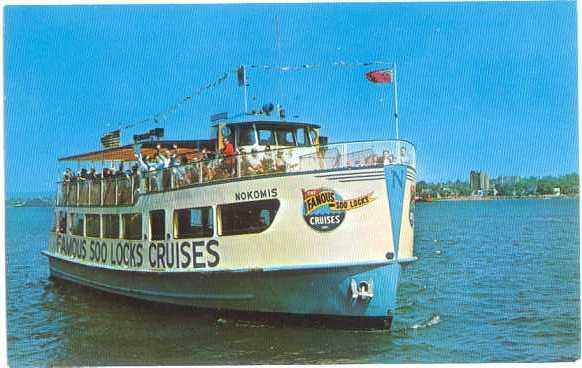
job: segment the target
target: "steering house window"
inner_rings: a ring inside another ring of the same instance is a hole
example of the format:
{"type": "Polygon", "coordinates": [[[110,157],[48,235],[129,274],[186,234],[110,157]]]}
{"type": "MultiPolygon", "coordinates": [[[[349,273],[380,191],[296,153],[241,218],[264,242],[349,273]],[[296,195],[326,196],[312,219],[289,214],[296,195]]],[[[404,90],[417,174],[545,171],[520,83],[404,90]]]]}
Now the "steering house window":
{"type": "Polygon", "coordinates": [[[84,234],[84,215],[82,214],[71,213],[70,215],[71,221],[71,226],[70,231],[72,235],[81,236],[85,235],[84,234]]]}
{"type": "Polygon", "coordinates": [[[141,237],[142,227],[142,217],[141,213],[135,213],[131,214],[122,214],[123,232],[123,239],[132,240],[141,240],[142,236],[141,237]]]}
{"type": "Polygon", "coordinates": [[[89,237],[99,238],[100,236],[100,215],[96,214],[86,214],[86,236],[89,237]]]}
{"type": "Polygon", "coordinates": [[[119,232],[120,226],[119,219],[119,215],[115,214],[102,214],[103,228],[103,238],[115,239],[119,239],[119,232]]]}
{"type": "Polygon", "coordinates": [[[151,240],[164,240],[165,236],[165,210],[155,210],[150,212],[150,222],[151,240]]]}
{"type": "Polygon", "coordinates": [[[270,199],[257,201],[228,204],[218,206],[221,224],[221,236],[256,233],[264,232],[272,223],[280,206],[279,199],[270,199]]]}
{"type": "Polygon", "coordinates": [[[175,210],[173,216],[173,225],[174,237],[175,239],[196,238],[203,238],[212,237],[214,232],[213,221],[213,212],[212,207],[203,207],[199,208],[190,208],[175,210]]]}

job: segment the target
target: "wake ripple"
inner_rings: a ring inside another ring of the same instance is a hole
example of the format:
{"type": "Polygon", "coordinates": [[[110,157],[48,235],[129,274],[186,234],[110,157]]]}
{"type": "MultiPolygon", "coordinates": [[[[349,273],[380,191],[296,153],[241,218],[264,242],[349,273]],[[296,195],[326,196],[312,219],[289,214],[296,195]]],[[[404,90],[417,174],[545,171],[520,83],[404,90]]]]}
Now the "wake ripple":
{"type": "Polygon", "coordinates": [[[439,314],[433,314],[430,319],[417,323],[416,323],[409,328],[412,329],[421,329],[428,328],[435,325],[439,324],[442,320],[439,314]]]}

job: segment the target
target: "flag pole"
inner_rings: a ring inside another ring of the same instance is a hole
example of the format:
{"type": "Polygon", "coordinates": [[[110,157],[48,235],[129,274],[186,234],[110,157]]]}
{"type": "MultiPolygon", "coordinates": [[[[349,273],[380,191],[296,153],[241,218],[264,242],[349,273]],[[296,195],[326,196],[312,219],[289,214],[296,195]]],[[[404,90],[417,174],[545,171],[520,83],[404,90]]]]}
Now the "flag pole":
{"type": "MultiPolygon", "coordinates": [[[[248,111],[248,104],[247,89],[247,85],[246,70],[243,69],[243,80],[244,98],[244,113],[246,114],[248,111]]],[[[245,68],[244,66],[243,64],[243,68],[245,68]]]]}
{"type": "Polygon", "coordinates": [[[394,102],[394,113],[396,128],[396,139],[399,140],[399,120],[398,107],[397,90],[397,86],[396,67],[396,63],[394,63],[393,68],[394,89],[393,100],[394,98],[393,104],[394,102]]]}

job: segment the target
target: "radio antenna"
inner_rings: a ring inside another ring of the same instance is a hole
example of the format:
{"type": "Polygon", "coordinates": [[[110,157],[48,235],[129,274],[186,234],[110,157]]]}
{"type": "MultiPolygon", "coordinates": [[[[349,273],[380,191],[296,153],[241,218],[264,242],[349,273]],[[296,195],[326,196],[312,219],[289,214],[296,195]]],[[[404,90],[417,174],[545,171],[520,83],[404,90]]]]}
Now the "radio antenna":
{"type": "Polygon", "coordinates": [[[281,105],[283,97],[282,86],[282,74],[281,51],[280,28],[279,19],[277,15],[275,17],[275,24],[276,42],[278,70],[278,89],[279,101],[277,105],[278,109],[278,115],[281,116],[281,105]]]}

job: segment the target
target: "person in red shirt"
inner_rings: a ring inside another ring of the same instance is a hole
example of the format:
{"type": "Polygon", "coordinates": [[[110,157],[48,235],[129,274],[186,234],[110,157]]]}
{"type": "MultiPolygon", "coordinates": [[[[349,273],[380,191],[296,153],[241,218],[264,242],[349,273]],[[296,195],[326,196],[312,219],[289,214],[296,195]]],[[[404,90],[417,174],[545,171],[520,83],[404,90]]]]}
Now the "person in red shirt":
{"type": "Polygon", "coordinates": [[[228,138],[224,138],[223,140],[224,146],[223,153],[225,157],[230,156],[234,156],[235,154],[234,146],[233,145],[228,138]]]}
{"type": "Polygon", "coordinates": [[[224,148],[222,152],[224,157],[224,163],[228,173],[232,176],[234,175],[235,163],[235,157],[234,157],[236,153],[233,145],[228,138],[224,138],[223,141],[224,144],[224,148]]]}

